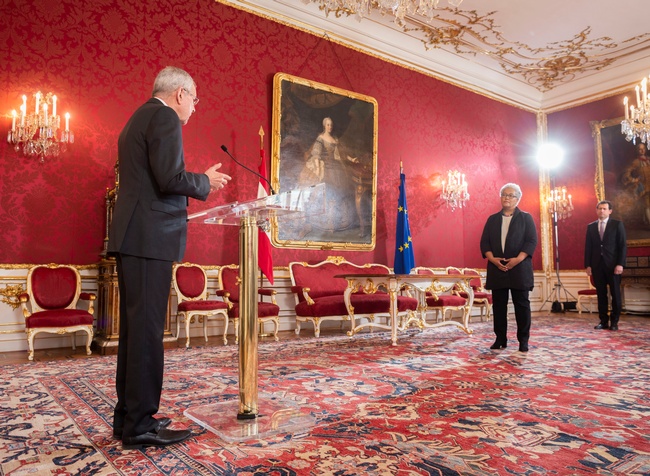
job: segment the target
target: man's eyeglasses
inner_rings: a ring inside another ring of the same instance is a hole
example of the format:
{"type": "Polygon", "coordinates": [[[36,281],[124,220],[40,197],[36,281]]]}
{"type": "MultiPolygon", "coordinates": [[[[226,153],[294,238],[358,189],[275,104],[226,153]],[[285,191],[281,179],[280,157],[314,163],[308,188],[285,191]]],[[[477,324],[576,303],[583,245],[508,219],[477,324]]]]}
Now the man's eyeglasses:
{"type": "Polygon", "coordinates": [[[193,101],[193,105],[197,105],[199,101],[199,98],[191,93],[188,89],[184,88],[182,88],[185,92],[191,96],[193,101]]]}
{"type": "Polygon", "coordinates": [[[513,199],[518,197],[517,196],[516,194],[515,194],[500,194],[501,198],[513,199]]]}

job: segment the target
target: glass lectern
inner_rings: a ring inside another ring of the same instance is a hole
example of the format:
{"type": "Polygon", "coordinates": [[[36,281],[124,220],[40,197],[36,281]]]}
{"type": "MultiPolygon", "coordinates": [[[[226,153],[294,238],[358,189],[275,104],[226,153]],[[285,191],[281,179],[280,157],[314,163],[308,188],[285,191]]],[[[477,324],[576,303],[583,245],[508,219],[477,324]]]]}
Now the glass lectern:
{"type": "Polygon", "coordinates": [[[301,433],[315,424],[315,418],[299,408],[270,397],[258,403],[258,351],[257,318],[258,286],[257,281],[258,259],[258,227],[267,228],[272,220],[277,217],[292,214],[301,215],[310,203],[321,200],[324,192],[324,184],[285,192],[258,199],[219,206],[190,215],[187,221],[194,223],[225,225],[236,225],[240,226],[239,241],[240,310],[239,345],[239,401],[229,401],[189,408],[183,413],[189,418],[228,441],[241,441],[249,439],[262,439],[277,433],[301,433]]]}

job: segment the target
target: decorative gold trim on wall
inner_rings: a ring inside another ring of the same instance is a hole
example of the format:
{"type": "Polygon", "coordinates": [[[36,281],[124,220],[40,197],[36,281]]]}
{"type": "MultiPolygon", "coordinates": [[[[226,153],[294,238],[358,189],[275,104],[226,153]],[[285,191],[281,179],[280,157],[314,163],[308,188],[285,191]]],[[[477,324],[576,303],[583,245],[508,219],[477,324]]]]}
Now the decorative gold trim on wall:
{"type": "Polygon", "coordinates": [[[8,285],[4,288],[0,290],[0,295],[3,296],[0,301],[12,307],[13,310],[17,309],[20,305],[19,295],[24,293],[27,290],[20,284],[15,285],[8,285]]]}

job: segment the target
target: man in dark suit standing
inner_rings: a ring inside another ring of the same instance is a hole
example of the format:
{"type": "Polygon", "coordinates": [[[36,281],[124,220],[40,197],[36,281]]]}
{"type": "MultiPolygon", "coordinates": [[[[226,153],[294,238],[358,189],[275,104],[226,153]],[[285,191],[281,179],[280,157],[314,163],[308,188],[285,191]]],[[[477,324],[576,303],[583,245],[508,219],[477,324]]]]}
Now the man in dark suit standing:
{"type": "Polygon", "coordinates": [[[186,245],[188,196],[205,201],[210,192],[223,188],[230,180],[229,176],[218,171],[222,164],[213,165],[203,174],[186,172],[181,127],[187,123],[198,102],[195,82],[187,72],[174,67],[165,67],[156,77],[151,98],[132,115],[119,136],[118,151],[120,184],[109,234],[108,252],[116,256],[120,302],[120,330],[116,377],[117,403],[114,410],[113,436],[122,439],[124,448],[140,448],[144,446],[161,446],[179,442],[191,436],[190,430],[173,430],[166,427],[172,422],[169,418],[154,419],[159,407],[163,378],[164,356],[163,336],[174,261],[182,261],[186,245]]]}
{"type": "Polygon", "coordinates": [[[597,292],[598,307],[600,322],[594,329],[610,329],[614,331],[618,330],[618,323],[622,307],[620,284],[626,257],[626,233],[622,221],[610,218],[613,210],[611,202],[602,199],[597,205],[598,220],[589,224],[587,228],[584,260],[587,275],[592,276],[597,292]],[[611,316],[608,311],[608,286],[611,297],[611,316]]]}

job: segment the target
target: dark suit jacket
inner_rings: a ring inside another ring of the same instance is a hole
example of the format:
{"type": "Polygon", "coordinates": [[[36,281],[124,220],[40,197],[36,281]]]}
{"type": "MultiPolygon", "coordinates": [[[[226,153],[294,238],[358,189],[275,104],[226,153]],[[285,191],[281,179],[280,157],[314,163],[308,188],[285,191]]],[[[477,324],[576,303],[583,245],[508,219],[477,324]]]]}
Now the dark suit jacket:
{"type": "Polygon", "coordinates": [[[181,123],[177,113],[155,98],[151,98],[134,113],[120,134],[118,142],[119,177],[119,189],[110,227],[108,252],[169,261],[182,261],[186,245],[187,223],[187,196],[205,201],[211,189],[207,175],[186,172],[184,159],[181,123]]]}
{"type": "Polygon", "coordinates": [[[514,258],[522,251],[529,256],[509,271],[502,271],[489,261],[487,266],[486,289],[525,289],[532,290],[534,286],[534,278],[532,262],[532,257],[537,244],[537,234],[534,221],[531,215],[516,208],[511,221],[506,239],[505,251],[502,249],[501,240],[502,212],[497,213],[490,216],[485,225],[480,242],[481,252],[484,258],[486,252],[491,251],[495,257],[514,258]]]}
{"type": "Polygon", "coordinates": [[[598,226],[598,219],[587,226],[584,263],[586,267],[590,267],[594,268],[603,264],[607,273],[614,273],[614,268],[618,265],[625,266],[627,246],[626,245],[626,233],[622,222],[615,219],[609,218],[606,225],[602,242],[599,235],[598,226]]]}

